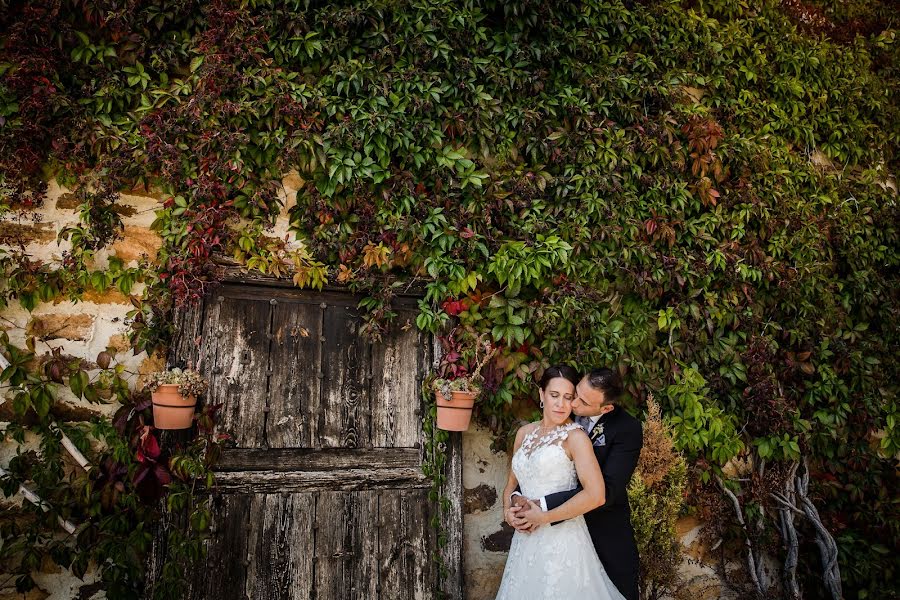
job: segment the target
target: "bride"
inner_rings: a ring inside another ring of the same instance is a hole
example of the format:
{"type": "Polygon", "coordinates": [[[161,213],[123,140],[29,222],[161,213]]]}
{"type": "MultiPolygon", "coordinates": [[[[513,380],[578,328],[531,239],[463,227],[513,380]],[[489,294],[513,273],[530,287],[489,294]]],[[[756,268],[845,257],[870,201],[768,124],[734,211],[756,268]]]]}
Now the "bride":
{"type": "Polygon", "coordinates": [[[540,498],[552,493],[573,489],[580,482],[583,490],[555,509],[541,513],[541,525],[532,532],[515,531],[497,600],[557,600],[563,598],[580,598],[596,600],[625,600],[608,576],[596,553],[582,515],[606,502],[604,480],[588,436],[582,428],[569,419],[579,374],[571,367],[559,366],[547,368],[540,382],[540,394],[543,417],[539,422],[525,425],[517,432],[509,478],[503,495],[505,515],[511,504],[511,496],[518,486],[526,498],[540,498]]]}

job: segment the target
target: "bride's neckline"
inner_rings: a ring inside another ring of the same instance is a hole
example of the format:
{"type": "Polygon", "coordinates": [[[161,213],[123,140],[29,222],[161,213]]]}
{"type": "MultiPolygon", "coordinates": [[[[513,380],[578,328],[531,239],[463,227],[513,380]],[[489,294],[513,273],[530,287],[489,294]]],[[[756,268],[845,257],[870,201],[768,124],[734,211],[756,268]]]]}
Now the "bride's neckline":
{"type": "Polygon", "coordinates": [[[556,430],[561,428],[565,428],[571,425],[576,424],[571,420],[567,420],[569,421],[556,425],[554,425],[548,428],[544,429],[544,427],[540,425],[541,421],[537,422],[539,425],[532,430],[531,434],[538,433],[540,435],[544,435],[552,432],[556,430]]]}
{"type": "Polygon", "coordinates": [[[568,436],[569,432],[579,427],[576,423],[571,421],[554,426],[542,432],[540,426],[536,427],[526,435],[519,450],[526,456],[529,456],[539,449],[550,446],[555,446],[562,447],[557,442],[565,440],[568,436]]]}

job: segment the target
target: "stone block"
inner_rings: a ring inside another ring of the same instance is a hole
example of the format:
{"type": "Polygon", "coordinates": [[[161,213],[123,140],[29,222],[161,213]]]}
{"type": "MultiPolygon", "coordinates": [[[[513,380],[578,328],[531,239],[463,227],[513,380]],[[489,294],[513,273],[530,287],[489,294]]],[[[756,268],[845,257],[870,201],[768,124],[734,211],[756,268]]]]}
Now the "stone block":
{"type": "MultiPolygon", "coordinates": [[[[104,586],[103,582],[94,582],[92,583],[87,583],[79,587],[79,593],[78,600],[92,600],[97,595],[104,591],[104,586]]],[[[106,598],[105,594],[98,597],[106,598]]]]}
{"type": "Polygon", "coordinates": [[[29,592],[24,594],[16,592],[14,586],[8,590],[0,590],[0,600],[44,600],[50,597],[50,594],[39,587],[35,587],[29,592]]]}
{"type": "Polygon", "coordinates": [[[133,216],[137,214],[137,209],[133,206],[129,204],[125,203],[118,202],[112,206],[112,210],[116,213],[123,218],[128,218],[133,216]]]}
{"type": "Polygon", "coordinates": [[[829,157],[819,150],[817,149],[810,154],[810,161],[815,165],[825,170],[836,170],[835,164],[829,157]]]}
{"type": "Polygon", "coordinates": [[[698,104],[706,93],[704,89],[688,86],[682,86],[681,89],[683,91],[693,104],[698,104]]]}
{"type": "Polygon", "coordinates": [[[684,596],[693,600],[716,600],[729,597],[729,595],[723,593],[722,585],[718,578],[712,575],[705,577],[696,577],[684,587],[684,596]]]}
{"type": "MultiPolygon", "coordinates": [[[[61,195],[56,201],[56,210],[66,210],[77,211],[80,205],[80,201],[74,193],[66,193],[61,195]]],[[[112,206],[112,210],[121,216],[127,218],[137,214],[137,209],[133,206],[126,202],[117,202],[112,206]]]]}
{"type": "Polygon", "coordinates": [[[141,185],[136,187],[128,190],[123,190],[119,193],[122,195],[144,197],[151,198],[157,201],[164,201],[170,196],[159,189],[151,188],[141,185]]]}
{"type": "Polygon", "coordinates": [[[501,564],[472,569],[467,570],[465,581],[465,596],[466,600],[494,600],[500,585],[505,565],[501,564]]]}
{"type": "Polygon", "coordinates": [[[306,184],[305,180],[301,177],[297,171],[291,171],[285,175],[282,180],[282,185],[289,190],[300,190],[306,184]]]}
{"type": "MultiPolygon", "coordinates": [[[[703,524],[695,516],[686,516],[678,519],[676,523],[676,535],[680,540],[703,524]]],[[[694,540],[683,540],[689,543],[694,540]]]]}
{"type": "Polygon", "coordinates": [[[59,196],[56,201],[56,208],[59,210],[76,210],[80,204],[80,203],[77,197],[74,193],[66,193],[59,196]]]}
{"type": "Polygon", "coordinates": [[[117,257],[127,262],[133,260],[137,260],[145,255],[152,259],[156,257],[157,252],[162,245],[162,240],[158,234],[148,228],[140,227],[125,227],[122,239],[116,241],[113,245],[113,250],[117,257]]]}
{"type": "Polygon", "coordinates": [[[72,405],[66,402],[56,402],[51,410],[57,421],[68,422],[87,422],[102,414],[85,406],[72,405]]]}
{"type": "Polygon", "coordinates": [[[109,339],[106,345],[107,348],[112,348],[117,353],[125,352],[129,350],[131,346],[127,335],[121,334],[113,334],[109,339]]]}
{"type": "Polygon", "coordinates": [[[725,476],[730,479],[739,478],[750,474],[753,470],[752,458],[745,458],[735,457],[727,462],[722,469],[725,476]]]}
{"type": "Polygon", "coordinates": [[[464,514],[477,514],[488,510],[496,504],[498,496],[495,488],[486,484],[481,484],[476,487],[471,489],[464,489],[463,496],[464,514]]]}
{"type": "Polygon", "coordinates": [[[5,221],[0,221],[0,244],[15,245],[22,243],[41,242],[45,243],[55,241],[57,237],[56,229],[50,224],[46,223],[16,223],[5,221]]]}
{"type": "Polygon", "coordinates": [[[516,530],[504,522],[503,522],[500,530],[482,538],[482,547],[485,551],[496,552],[508,552],[511,545],[512,538],[516,530]]]}
{"type": "Polygon", "coordinates": [[[98,304],[131,304],[130,298],[116,289],[111,289],[101,292],[99,292],[92,290],[87,291],[82,295],[81,300],[85,302],[90,302],[98,304]]]}
{"type": "MultiPolygon", "coordinates": [[[[57,421],[66,422],[86,422],[102,414],[85,406],[81,406],[70,404],[67,402],[56,401],[51,407],[51,413],[57,421]]],[[[27,426],[33,425],[37,423],[37,417],[33,412],[29,411],[24,417],[16,417],[13,409],[12,402],[5,402],[0,405],[0,422],[8,422],[15,421],[27,426]]]]}
{"type": "Polygon", "coordinates": [[[73,315],[63,314],[48,314],[34,317],[27,327],[27,332],[43,341],[54,339],[65,339],[75,341],[86,341],[90,339],[94,322],[94,317],[87,314],[77,314],[73,315]]]}

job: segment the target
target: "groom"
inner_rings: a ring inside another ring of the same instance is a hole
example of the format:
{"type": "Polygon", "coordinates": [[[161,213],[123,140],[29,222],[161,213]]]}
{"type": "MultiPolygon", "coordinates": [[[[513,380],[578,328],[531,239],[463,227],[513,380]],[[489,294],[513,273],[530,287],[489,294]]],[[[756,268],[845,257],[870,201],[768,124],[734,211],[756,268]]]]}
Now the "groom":
{"type": "MultiPolygon", "coordinates": [[[[572,407],[576,422],[584,427],[592,441],[594,452],[604,477],[606,490],[606,503],[584,515],[595,549],[611,580],[627,600],[638,600],[639,559],[630,517],[627,489],[632,474],[636,468],[642,445],[642,428],[640,422],[625,411],[619,404],[623,389],[621,378],[613,370],[603,368],[593,370],[583,377],[576,387],[576,396],[572,407]]],[[[520,531],[531,531],[529,513],[533,510],[551,510],[561,505],[581,490],[580,486],[573,490],[553,494],[528,502],[520,495],[505,515],[507,522],[520,531]]]]}

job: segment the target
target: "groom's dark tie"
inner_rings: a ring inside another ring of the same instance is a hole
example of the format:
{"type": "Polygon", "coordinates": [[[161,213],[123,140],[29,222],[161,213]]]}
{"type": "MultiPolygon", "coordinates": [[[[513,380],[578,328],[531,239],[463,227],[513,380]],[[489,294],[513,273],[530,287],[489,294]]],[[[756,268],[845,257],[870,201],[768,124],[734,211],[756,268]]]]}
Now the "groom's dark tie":
{"type": "Polygon", "coordinates": [[[582,416],[576,416],[575,422],[587,432],[590,425],[591,419],[590,417],[582,416]]]}

